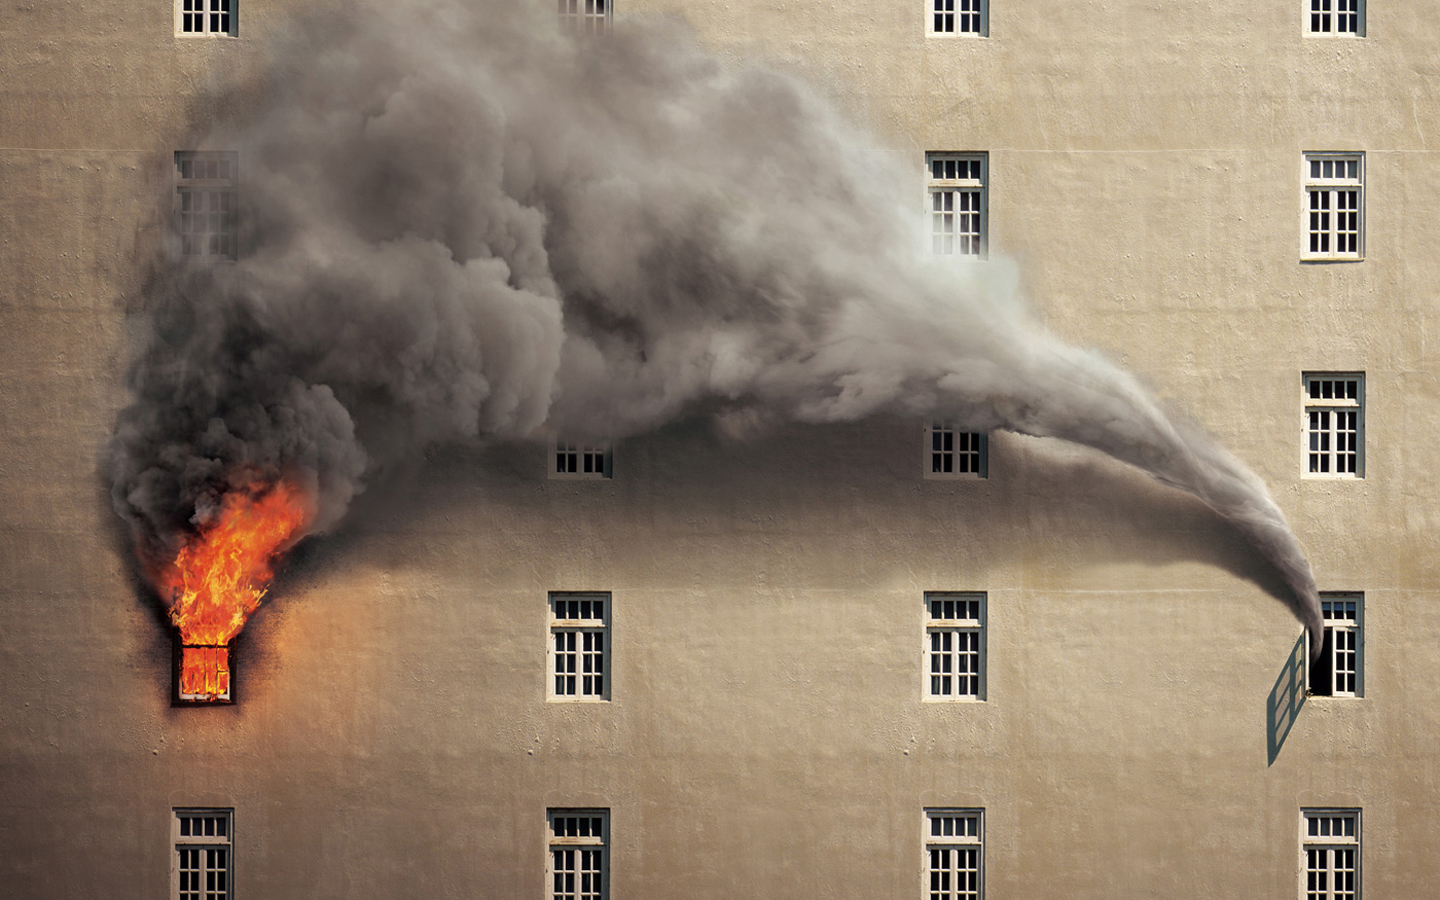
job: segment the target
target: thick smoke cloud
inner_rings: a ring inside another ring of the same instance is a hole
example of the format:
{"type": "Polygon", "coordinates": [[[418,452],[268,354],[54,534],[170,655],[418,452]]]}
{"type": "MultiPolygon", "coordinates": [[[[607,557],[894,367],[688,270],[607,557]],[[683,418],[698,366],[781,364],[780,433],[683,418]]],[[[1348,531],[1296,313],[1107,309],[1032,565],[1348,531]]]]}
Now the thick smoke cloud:
{"type": "Polygon", "coordinates": [[[233,111],[197,138],[197,147],[239,151],[242,253],[235,264],[201,267],[167,256],[150,279],[155,339],[132,373],[135,403],[122,414],[110,461],[116,508],[132,525],[143,559],[166,559],[185,530],[207,519],[224,491],[283,473],[306,484],[319,500],[312,532],[332,528],[371,475],[430,443],[471,437],[524,438],[542,429],[611,439],[646,431],[705,404],[779,421],[838,422],[884,413],[944,417],[973,430],[1004,429],[1089,445],[1198,497],[1242,531],[1282,572],[1311,631],[1321,627],[1315,584],[1299,546],[1259,479],[1199,430],[1169,416],[1129,374],[1044,332],[1026,309],[1006,266],[939,260],[923,250],[917,206],[920,172],[898,171],[799,82],[771,71],[719,64],[674,24],[623,23],[604,39],[570,40],[556,30],[552,7],[515,0],[391,2],[329,8],[293,24],[262,78],[215,99],[214,108],[233,111]]]}

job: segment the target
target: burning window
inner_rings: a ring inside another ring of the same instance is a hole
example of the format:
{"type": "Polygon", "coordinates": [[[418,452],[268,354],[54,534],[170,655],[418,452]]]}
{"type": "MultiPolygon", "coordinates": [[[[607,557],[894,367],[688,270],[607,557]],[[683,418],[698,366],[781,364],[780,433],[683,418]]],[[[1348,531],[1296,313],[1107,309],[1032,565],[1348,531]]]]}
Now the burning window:
{"type": "Polygon", "coordinates": [[[233,876],[233,809],[175,809],[172,824],[172,838],[175,848],[173,860],[171,897],[177,900],[231,900],[233,876]]]}
{"type": "Polygon", "coordinates": [[[238,20],[236,13],[237,0],[177,0],[176,12],[177,16],[177,29],[179,34],[187,36],[214,35],[236,36],[237,32],[238,20]]]}
{"type": "Polygon", "coordinates": [[[926,809],[925,814],[925,870],[927,878],[925,897],[929,900],[980,900],[983,894],[983,809],[926,809]]]}
{"type": "Polygon", "coordinates": [[[186,645],[182,643],[178,645],[176,681],[177,700],[183,704],[206,703],[233,703],[232,685],[233,681],[230,645],[186,645]]]}
{"type": "Polygon", "coordinates": [[[949,35],[958,34],[983,36],[986,32],[985,12],[986,0],[931,0],[932,14],[929,33],[937,35],[949,35]]]}
{"type": "Polygon", "coordinates": [[[1305,212],[1307,227],[1306,244],[1301,257],[1311,260],[1357,260],[1363,258],[1363,185],[1364,157],[1362,153],[1309,153],[1304,156],[1305,176],[1305,212]]]}
{"type": "Polygon", "coordinates": [[[968,477],[988,477],[988,437],[982,433],[961,431],[945,423],[938,422],[927,426],[925,433],[924,466],[923,472],[926,478],[940,479],[968,477]]]}
{"type": "Polygon", "coordinates": [[[1306,445],[1306,475],[1318,477],[1361,478],[1364,470],[1363,438],[1364,426],[1364,373],[1305,373],[1304,378],[1304,406],[1306,445]]]}
{"type": "Polygon", "coordinates": [[[236,258],[237,245],[236,188],[238,173],[238,158],[235,152],[176,151],[175,156],[176,180],[175,213],[175,228],[180,238],[181,252],[188,257],[236,258]]]}
{"type": "Polygon", "coordinates": [[[1355,697],[1363,696],[1363,595],[1322,595],[1321,606],[1325,626],[1321,651],[1312,663],[1309,672],[1308,690],[1313,695],[1355,697]]]}
{"type": "Polygon", "coordinates": [[[1361,849],[1359,809],[1306,809],[1302,811],[1301,849],[1302,877],[1300,896],[1305,900],[1361,900],[1361,849]]]}
{"type": "Polygon", "coordinates": [[[932,251],[939,255],[964,255],[985,257],[988,240],[986,232],[986,190],[988,154],[929,153],[926,160],[929,177],[929,195],[931,219],[932,251]]]}
{"type": "Polygon", "coordinates": [[[573,479],[609,479],[612,474],[612,449],[609,443],[583,442],[556,437],[551,446],[549,474],[550,478],[573,479]]]}
{"type": "Polygon", "coordinates": [[[608,895],[608,810],[551,809],[547,812],[548,838],[547,879],[549,886],[547,897],[551,900],[604,900],[608,895]]]}
{"type": "Polygon", "coordinates": [[[226,703],[232,700],[234,679],[230,644],[263,600],[273,575],[273,562],[301,532],[312,511],[308,494],[293,484],[283,480],[270,484],[261,483],[231,490],[186,540],[174,560],[153,575],[157,591],[170,605],[170,617],[178,633],[176,683],[178,703],[226,703]]]}
{"type": "Polygon", "coordinates": [[[560,24],[563,28],[579,34],[596,34],[606,32],[609,27],[611,11],[611,0],[558,0],[558,11],[560,24]]]}
{"type": "Polygon", "coordinates": [[[606,645],[608,641],[610,597],[609,593],[569,593],[555,592],[550,594],[550,698],[557,700],[609,700],[609,683],[606,645]]]}
{"type": "Polygon", "coordinates": [[[984,627],[986,595],[978,592],[966,593],[927,592],[925,596],[926,616],[927,700],[983,700],[985,696],[984,685],[984,627]]]}
{"type": "Polygon", "coordinates": [[[1364,0],[1308,0],[1309,14],[1309,33],[1313,35],[1364,36],[1364,0]]]}

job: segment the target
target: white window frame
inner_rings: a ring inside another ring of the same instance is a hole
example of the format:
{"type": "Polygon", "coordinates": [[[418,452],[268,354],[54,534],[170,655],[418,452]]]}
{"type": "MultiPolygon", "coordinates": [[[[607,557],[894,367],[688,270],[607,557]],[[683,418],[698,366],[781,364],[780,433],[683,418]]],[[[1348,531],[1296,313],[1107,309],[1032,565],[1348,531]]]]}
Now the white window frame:
{"type": "Polygon", "coordinates": [[[988,206],[988,187],[989,177],[987,152],[935,152],[926,153],[928,235],[932,254],[944,256],[968,256],[980,259],[987,258],[989,245],[988,206]]]}
{"type": "Polygon", "coordinates": [[[1361,152],[1305,152],[1302,161],[1302,261],[1358,261],[1364,259],[1365,217],[1365,154],[1361,152]],[[1343,223],[1354,227],[1342,228],[1342,216],[1349,216],[1343,223]],[[1341,243],[1349,244],[1353,239],[1353,245],[1341,249],[1341,243]]]}
{"type": "Polygon", "coordinates": [[[989,0],[924,0],[927,20],[927,35],[934,37],[988,37],[988,10],[989,0]]]}
{"type": "Polygon", "coordinates": [[[174,808],[171,820],[171,840],[174,850],[171,856],[171,900],[232,900],[234,893],[234,810],[225,808],[174,808]],[[191,884],[187,878],[182,885],[182,866],[187,873],[193,870],[201,883],[191,884]],[[194,853],[197,866],[192,869],[185,865],[189,853],[194,853]],[[217,866],[211,853],[223,853],[223,859],[217,866]],[[192,832],[210,830],[211,834],[197,834],[192,832]]]}
{"type": "Polygon", "coordinates": [[[983,702],[986,698],[986,638],[987,594],[983,592],[927,591],[924,595],[925,632],[923,651],[923,699],[929,702],[983,702]]]}
{"type": "Polygon", "coordinates": [[[1361,808],[1323,808],[1319,809],[1302,809],[1300,819],[1299,900],[1362,900],[1361,808]],[[1335,875],[1353,872],[1353,884],[1337,887],[1335,875]]]}
{"type": "Polygon", "coordinates": [[[546,855],[545,900],[609,900],[609,868],[610,825],[608,809],[577,809],[553,808],[547,810],[546,823],[547,844],[546,855]],[[574,828],[569,823],[589,820],[589,828],[574,828]],[[580,868],[587,862],[598,864],[598,872],[580,868]],[[560,881],[567,871],[566,865],[573,880],[567,884],[560,881]],[[590,874],[593,879],[589,885],[583,882],[583,874],[590,874]],[[587,861],[583,855],[588,852],[596,854],[587,861]],[[600,833],[596,836],[594,824],[598,821],[600,833]],[[572,855],[568,860],[563,857],[567,853],[572,855]]]}
{"type": "Polygon", "coordinates": [[[988,477],[989,436],[982,432],[970,432],[962,431],[945,422],[932,422],[924,427],[924,442],[922,448],[922,474],[925,479],[943,480],[984,479],[988,477]]]}
{"type": "Polygon", "coordinates": [[[1319,658],[1311,662],[1306,681],[1308,695],[1313,696],[1346,697],[1364,697],[1364,595],[1360,593],[1323,593],[1320,598],[1324,625],[1323,642],[1319,658]]]}
{"type": "Polygon", "coordinates": [[[613,0],[557,0],[558,16],[562,29],[578,34],[602,34],[609,31],[613,12],[613,0]]]}
{"type": "Polygon", "coordinates": [[[926,900],[984,900],[984,808],[926,808],[923,820],[922,888],[920,896],[926,900]],[[974,884],[959,885],[959,854],[973,850],[975,866],[962,871],[974,874],[974,884]],[[937,853],[947,853],[942,867],[938,866],[937,853]]]}
{"type": "Polygon", "coordinates": [[[238,252],[238,154],[233,151],[176,151],[174,155],[174,172],[175,182],[173,224],[181,255],[188,259],[234,260],[238,252]]]}
{"type": "Polygon", "coordinates": [[[573,592],[555,591],[548,594],[549,627],[547,645],[547,699],[562,702],[607,702],[611,695],[613,657],[610,625],[614,600],[609,592],[573,592]]]}
{"type": "Polygon", "coordinates": [[[1302,474],[1304,478],[1350,480],[1363,479],[1365,471],[1365,380],[1363,372],[1304,372],[1302,379],[1302,474]],[[1355,396],[1336,397],[1336,385],[1342,386],[1345,394],[1350,394],[1348,382],[1354,382],[1355,396]],[[1353,440],[1353,450],[1341,446],[1353,440]]]}
{"type": "Polygon", "coordinates": [[[1365,0],[1301,0],[1306,34],[1313,37],[1329,37],[1356,38],[1365,36],[1365,0]],[[1343,26],[1353,24],[1353,29],[1341,31],[1337,30],[1337,26],[1343,26]]]}
{"type": "Polygon", "coordinates": [[[613,446],[610,442],[578,441],[559,436],[553,436],[549,445],[548,477],[553,480],[607,480],[612,478],[613,466],[613,446]]]}
{"type": "Polygon", "coordinates": [[[175,0],[175,32],[178,37],[194,38],[238,36],[238,10],[239,0],[175,0]]]}

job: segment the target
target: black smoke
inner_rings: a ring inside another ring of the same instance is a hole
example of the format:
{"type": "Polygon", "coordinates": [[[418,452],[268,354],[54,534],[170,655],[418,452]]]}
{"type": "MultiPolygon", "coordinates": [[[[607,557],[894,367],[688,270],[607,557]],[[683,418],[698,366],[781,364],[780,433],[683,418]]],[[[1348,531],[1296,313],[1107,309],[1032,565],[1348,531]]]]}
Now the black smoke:
{"type": "Polygon", "coordinates": [[[301,482],[319,498],[313,533],[334,527],[369,477],[431,443],[470,438],[525,439],[546,431],[613,439],[645,431],[707,404],[777,421],[836,422],[885,413],[944,418],[975,431],[1002,429],[1089,445],[1198,497],[1237,527],[1286,577],[1308,628],[1321,627],[1315,584],[1300,547],[1260,480],[1199,429],[1169,414],[1132,378],[1095,353],[1065,345],[1036,323],[1007,265],[938,259],[925,251],[918,211],[922,172],[898,169],[798,80],[769,70],[720,63],[673,22],[621,22],[603,39],[572,40],[557,29],[552,8],[519,0],[397,0],[329,6],[293,21],[260,75],[218,93],[195,148],[238,151],[242,251],[236,263],[196,266],[169,249],[148,280],[154,339],[131,373],[134,402],[121,416],[109,463],[116,509],[131,525],[143,558],[166,559],[182,535],[211,515],[224,492],[284,475],[301,482]]]}

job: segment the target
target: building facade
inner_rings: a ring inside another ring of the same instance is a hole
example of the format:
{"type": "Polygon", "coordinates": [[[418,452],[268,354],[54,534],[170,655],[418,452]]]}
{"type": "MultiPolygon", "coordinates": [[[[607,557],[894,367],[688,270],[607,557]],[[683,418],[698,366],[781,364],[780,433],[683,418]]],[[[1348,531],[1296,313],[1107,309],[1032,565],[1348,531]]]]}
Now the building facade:
{"type": "Polygon", "coordinates": [[[287,4],[249,0],[126,1],[80,21],[73,5],[0,3],[0,759],[0,881],[8,896],[655,898],[922,897],[1425,898],[1440,886],[1435,748],[1440,737],[1440,561],[1435,510],[1440,508],[1439,257],[1428,247],[1440,206],[1440,102],[1434,70],[1440,23],[1412,3],[1276,0],[1234,12],[1195,2],[1059,4],[1027,0],[916,0],[904,5],[692,4],[572,0],[561,15],[586,32],[650,14],[682,15],[722,58],[759,60],[809,80],[916,172],[916,205],[936,252],[1011,258],[1052,330],[1121,362],[1215,435],[1265,480],[1311,556],[1329,625],[1320,666],[1308,670],[1279,576],[1202,504],[1083,449],[1002,433],[975,437],[938,423],[887,418],[834,427],[792,425],[751,442],[719,442],[705,423],[688,421],[607,447],[568,443],[444,449],[399,484],[373,492],[347,529],[298,552],[234,649],[236,704],[195,709],[172,705],[173,634],[134,579],[97,462],[127,395],[123,372],[143,336],[140,264],[174,225],[192,252],[232,255],[229,161],[187,144],[197,101],[219,67],[257,71],[287,4]]]}

